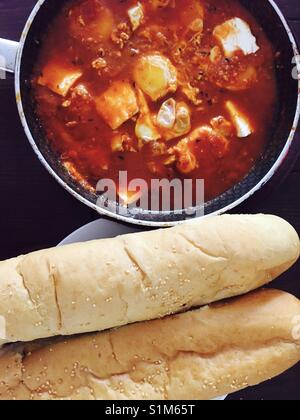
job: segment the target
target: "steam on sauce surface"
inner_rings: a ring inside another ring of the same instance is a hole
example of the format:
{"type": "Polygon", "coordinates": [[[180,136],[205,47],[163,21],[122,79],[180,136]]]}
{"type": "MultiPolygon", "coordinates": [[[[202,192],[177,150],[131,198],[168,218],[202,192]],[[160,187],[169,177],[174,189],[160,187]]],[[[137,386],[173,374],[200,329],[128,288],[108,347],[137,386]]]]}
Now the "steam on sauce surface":
{"type": "Polygon", "coordinates": [[[276,110],[276,84],[274,66],[275,51],[255,19],[236,0],[127,0],[70,0],[47,29],[32,80],[33,94],[39,116],[52,148],[56,151],[72,175],[80,182],[93,189],[101,178],[110,178],[118,182],[119,171],[128,171],[128,179],[142,178],[150,184],[151,179],[204,179],[206,200],[212,199],[238,182],[250,171],[264,149],[276,110]]]}

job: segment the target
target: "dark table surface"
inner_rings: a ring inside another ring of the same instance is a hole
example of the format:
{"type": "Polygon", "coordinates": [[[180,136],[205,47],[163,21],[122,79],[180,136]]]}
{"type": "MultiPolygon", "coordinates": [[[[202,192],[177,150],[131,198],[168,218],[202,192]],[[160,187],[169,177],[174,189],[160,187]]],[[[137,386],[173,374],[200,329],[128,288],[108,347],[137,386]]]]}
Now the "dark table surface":
{"type": "MultiPolygon", "coordinates": [[[[13,76],[8,76],[7,80],[0,80],[0,247],[0,259],[5,259],[23,253],[55,245],[70,233],[79,227],[98,218],[97,214],[77,201],[67,193],[55,182],[41,165],[32,151],[20,124],[14,99],[13,76]]],[[[290,159],[280,177],[262,192],[235,211],[245,213],[254,213],[263,212],[276,214],[288,220],[300,232],[300,159],[294,159],[300,139],[299,133],[290,159]]],[[[300,400],[300,364],[289,372],[274,380],[262,385],[248,389],[232,396],[228,399],[265,400],[300,400]]],[[[18,40],[27,17],[36,0],[0,0],[0,37],[18,40]]],[[[276,0],[288,19],[296,36],[300,42],[300,0],[276,0]]],[[[300,298],[300,263],[274,283],[274,286],[293,293],[300,298]]]]}

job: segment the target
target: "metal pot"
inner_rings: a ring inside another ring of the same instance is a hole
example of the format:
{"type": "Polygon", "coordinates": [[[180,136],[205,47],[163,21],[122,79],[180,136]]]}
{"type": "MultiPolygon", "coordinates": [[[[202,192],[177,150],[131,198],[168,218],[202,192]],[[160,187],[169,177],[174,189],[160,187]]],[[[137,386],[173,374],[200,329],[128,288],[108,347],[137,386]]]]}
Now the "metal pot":
{"type": "MultiPolygon", "coordinates": [[[[19,43],[11,41],[0,39],[0,54],[4,59],[6,71],[15,73],[15,86],[16,100],[22,125],[30,143],[41,162],[53,177],[71,194],[85,204],[103,214],[127,222],[151,226],[170,226],[192,218],[185,213],[177,214],[173,212],[155,212],[132,209],[121,215],[107,209],[99,208],[96,203],[98,196],[74,181],[49,146],[42,127],[35,113],[35,109],[30,94],[30,81],[33,65],[41,47],[40,40],[45,28],[51,20],[59,11],[64,2],[60,0],[39,0],[33,10],[25,26],[19,43]]],[[[209,202],[205,203],[205,215],[220,214],[232,209],[240,204],[251,196],[270,180],[282,163],[288,152],[292,143],[299,120],[300,102],[300,83],[298,75],[300,74],[300,62],[299,55],[294,37],[284,17],[273,0],[240,0],[244,5],[255,16],[278,51],[277,74],[279,90],[279,107],[274,126],[267,146],[262,156],[251,171],[242,181],[220,196],[209,202]]]]}

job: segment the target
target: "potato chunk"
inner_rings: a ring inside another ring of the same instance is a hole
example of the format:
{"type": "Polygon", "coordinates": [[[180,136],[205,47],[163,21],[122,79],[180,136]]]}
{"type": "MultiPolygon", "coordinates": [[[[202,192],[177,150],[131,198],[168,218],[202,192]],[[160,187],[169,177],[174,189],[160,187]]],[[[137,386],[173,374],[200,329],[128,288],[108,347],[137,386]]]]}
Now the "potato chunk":
{"type": "Polygon", "coordinates": [[[87,44],[95,43],[99,46],[99,42],[108,41],[115,25],[115,20],[112,12],[109,8],[104,6],[97,0],[84,0],[75,6],[70,10],[69,19],[70,34],[81,43],[89,43],[87,44]]]}
{"type": "Polygon", "coordinates": [[[176,69],[168,58],[158,54],[154,54],[141,57],[136,64],[134,71],[134,79],[141,90],[149,96],[154,102],[170,93],[177,91],[177,73],[176,69]]]}
{"type": "Polygon", "coordinates": [[[252,54],[256,53],[259,49],[256,39],[252,33],[251,29],[247,23],[243,20],[236,17],[225,22],[214,29],[213,34],[217,40],[221,43],[224,53],[227,58],[231,58],[237,51],[242,51],[246,55],[252,54]]]}
{"type": "Polygon", "coordinates": [[[253,132],[254,131],[252,126],[249,120],[243,113],[233,102],[229,101],[227,101],[225,105],[231,117],[233,123],[236,129],[237,135],[240,138],[245,138],[250,136],[253,132]]]}
{"type": "Polygon", "coordinates": [[[135,6],[134,6],[128,10],[128,14],[131,24],[133,32],[134,31],[135,31],[139,28],[143,21],[144,17],[144,13],[143,6],[138,2],[139,3],[135,6]]]}
{"type": "Polygon", "coordinates": [[[65,97],[68,93],[71,88],[79,79],[83,74],[81,70],[63,65],[54,61],[48,63],[43,70],[42,75],[38,79],[38,83],[39,85],[47,87],[55,93],[61,96],[65,97]]]}
{"type": "Polygon", "coordinates": [[[97,110],[107,124],[114,130],[118,128],[127,121],[139,112],[139,108],[136,95],[134,89],[129,82],[116,81],[100,96],[95,100],[97,110]]]}

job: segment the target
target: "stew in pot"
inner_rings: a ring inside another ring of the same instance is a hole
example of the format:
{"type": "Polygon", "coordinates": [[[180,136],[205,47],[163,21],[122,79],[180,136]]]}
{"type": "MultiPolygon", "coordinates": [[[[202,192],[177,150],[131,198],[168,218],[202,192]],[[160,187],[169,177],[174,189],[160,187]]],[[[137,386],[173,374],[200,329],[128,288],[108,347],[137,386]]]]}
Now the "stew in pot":
{"type": "Polygon", "coordinates": [[[47,139],[73,177],[93,190],[100,179],[109,178],[118,183],[119,171],[127,171],[129,179],[142,178],[150,185],[152,179],[205,179],[205,200],[212,199],[232,187],[250,171],[264,149],[276,110],[277,94],[274,66],[275,52],[260,26],[237,0],[70,0],[46,30],[32,80],[33,94],[38,116],[47,134],[47,139]]]}

